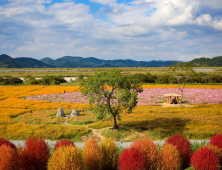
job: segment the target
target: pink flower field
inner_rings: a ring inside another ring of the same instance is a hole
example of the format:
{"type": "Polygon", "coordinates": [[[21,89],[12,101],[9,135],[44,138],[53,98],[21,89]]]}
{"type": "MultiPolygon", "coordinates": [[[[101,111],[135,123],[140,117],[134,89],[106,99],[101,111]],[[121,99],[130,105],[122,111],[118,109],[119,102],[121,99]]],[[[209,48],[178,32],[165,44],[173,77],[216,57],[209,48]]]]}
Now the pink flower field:
{"type": "MultiPolygon", "coordinates": [[[[184,91],[184,96],[183,101],[186,101],[186,103],[191,104],[217,104],[222,103],[222,89],[211,89],[191,88],[185,88],[184,91]]],[[[145,88],[143,92],[138,95],[138,105],[160,105],[160,103],[166,102],[166,98],[164,98],[164,94],[170,93],[174,93],[181,94],[180,90],[177,88],[145,88]]],[[[88,101],[87,97],[82,96],[80,92],[70,92],[72,93],[51,94],[33,96],[29,96],[24,99],[31,100],[38,100],[54,102],[59,102],[80,103],[88,103],[88,101]]]]}

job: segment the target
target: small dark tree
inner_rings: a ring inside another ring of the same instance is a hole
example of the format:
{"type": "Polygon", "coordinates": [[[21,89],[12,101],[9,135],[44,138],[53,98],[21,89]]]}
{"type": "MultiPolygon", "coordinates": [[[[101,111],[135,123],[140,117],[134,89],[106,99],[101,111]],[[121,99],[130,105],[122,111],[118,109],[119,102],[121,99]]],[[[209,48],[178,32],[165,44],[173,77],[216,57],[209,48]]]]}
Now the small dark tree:
{"type": "Polygon", "coordinates": [[[78,75],[77,81],[81,81],[84,77],[81,73],[80,75],[78,75]]]}
{"type": "Polygon", "coordinates": [[[134,109],[137,104],[137,99],[138,93],[143,91],[140,83],[135,79],[131,77],[122,75],[119,70],[113,69],[112,71],[106,72],[96,72],[92,78],[83,79],[80,83],[80,88],[84,96],[89,95],[89,104],[91,104],[92,111],[97,114],[97,118],[102,119],[108,114],[112,116],[114,120],[114,128],[118,128],[117,122],[116,118],[119,118],[122,111],[126,109],[130,112],[134,109]]]}
{"type": "Polygon", "coordinates": [[[36,78],[31,75],[25,75],[24,78],[25,82],[30,82],[28,81],[36,80],[36,78]]]}
{"type": "Polygon", "coordinates": [[[183,96],[183,92],[186,84],[190,76],[192,76],[194,74],[194,70],[192,68],[192,64],[190,63],[175,62],[174,64],[169,66],[169,72],[177,78],[177,82],[178,82],[179,89],[181,92],[181,100],[180,102],[182,107],[183,96]]]}

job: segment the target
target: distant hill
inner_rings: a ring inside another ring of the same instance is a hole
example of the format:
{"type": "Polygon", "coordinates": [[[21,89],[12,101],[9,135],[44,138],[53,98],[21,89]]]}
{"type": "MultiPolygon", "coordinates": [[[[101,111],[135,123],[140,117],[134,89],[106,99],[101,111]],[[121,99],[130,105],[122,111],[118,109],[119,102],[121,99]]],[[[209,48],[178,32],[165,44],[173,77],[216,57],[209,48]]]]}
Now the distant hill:
{"type": "Polygon", "coordinates": [[[128,60],[120,60],[122,59],[116,60],[103,60],[92,57],[84,58],[76,56],[75,57],[69,56],[65,56],[54,60],[52,59],[47,57],[40,60],[41,61],[47,64],[49,64],[55,67],[59,67],[64,68],[68,67],[71,68],[81,68],[85,67],[90,68],[94,67],[98,68],[107,67],[166,67],[173,63],[175,61],[154,61],[156,60],[150,61],[137,61],[126,59],[128,60]]]}
{"type": "Polygon", "coordinates": [[[211,59],[209,58],[198,58],[191,61],[191,64],[192,62],[193,66],[198,67],[222,67],[222,56],[218,56],[211,59]]]}
{"type": "Polygon", "coordinates": [[[3,55],[0,55],[0,68],[19,68],[19,65],[16,64],[11,57],[5,54],[1,54],[3,55]]]}
{"type": "Polygon", "coordinates": [[[40,61],[46,64],[51,65],[55,65],[54,60],[48,57],[41,59],[40,61]]]}
{"type": "Polygon", "coordinates": [[[48,68],[53,66],[44,63],[36,59],[23,57],[18,57],[20,58],[16,58],[15,57],[14,62],[22,68],[48,68]]]}
{"type": "Polygon", "coordinates": [[[5,54],[1,54],[3,55],[0,55],[0,68],[48,68],[53,67],[53,66],[46,64],[36,59],[23,57],[16,58],[12,58],[9,56],[5,54]]]}
{"type": "MultiPolygon", "coordinates": [[[[92,57],[85,58],[77,56],[65,56],[54,60],[48,57],[38,60],[36,59],[23,57],[13,58],[5,54],[1,54],[3,55],[0,55],[0,68],[49,68],[53,67],[66,68],[95,68],[116,67],[167,67],[175,62],[176,61],[158,61],[154,60],[150,61],[137,61],[128,59],[124,60],[120,59],[116,60],[105,60],[99,59],[92,57]]],[[[205,66],[212,67],[222,67],[222,56],[218,56],[211,59],[207,58],[200,58],[189,61],[196,67],[201,67],[205,66]]]]}

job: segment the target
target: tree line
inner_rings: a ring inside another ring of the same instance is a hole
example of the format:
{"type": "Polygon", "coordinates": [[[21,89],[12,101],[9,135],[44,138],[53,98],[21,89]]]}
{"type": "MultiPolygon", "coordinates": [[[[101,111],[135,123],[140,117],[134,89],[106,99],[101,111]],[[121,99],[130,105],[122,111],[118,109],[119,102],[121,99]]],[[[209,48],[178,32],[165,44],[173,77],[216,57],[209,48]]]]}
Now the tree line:
{"type": "Polygon", "coordinates": [[[36,79],[36,78],[30,75],[26,75],[24,78],[24,81],[21,79],[17,77],[8,76],[0,77],[0,85],[58,85],[62,83],[66,83],[67,81],[61,76],[44,76],[40,79],[36,79]]]}
{"type": "Polygon", "coordinates": [[[195,67],[221,67],[222,65],[222,56],[216,56],[218,57],[210,58],[203,58],[205,57],[201,58],[198,58],[191,61],[189,62],[195,67]]]}
{"type": "MultiPolygon", "coordinates": [[[[23,85],[21,84],[28,85],[58,85],[62,83],[66,83],[67,81],[61,76],[43,76],[42,79],[37,79],[34,77],[30,75],[26,75],[24,78],[24,83],[23,80],[17,77],[8,76],[0,77],[0,85],[23,85]]],[[[169,73],[166,73],[162,75],[151,74],[148,72],[145,74],[139,73],[132,75],[126,75],[135,78],[141,83],[147,83],[166,84],[177,84],[178,82],[177,77],[169,73]]],[[[194,72],[193,74],[188,77],[187,83],[222,83],[222,75],[218,74],[210,74],[199,72],[194,72]]],[[[77,80],[79,80],[79,81],[83,79],[83,75],[79,75],[77,80]]]]}
{"type": "MultiPolygon", "coordinates": [[[[166,73],[162,75],[153,75],[149,73],[144,74],[140,73],[138,73],[134,75],[131,75],[136,78],[142,83],[149,83],[166,84],[177,84],[178,82],[177,77],[169,73],[166,73]]],[[[222,75],[216,74],[208,74],[200,72],[196,73],[195,71],[193,74],[188,77],[187,83],[222,83],[222,75]]]]}

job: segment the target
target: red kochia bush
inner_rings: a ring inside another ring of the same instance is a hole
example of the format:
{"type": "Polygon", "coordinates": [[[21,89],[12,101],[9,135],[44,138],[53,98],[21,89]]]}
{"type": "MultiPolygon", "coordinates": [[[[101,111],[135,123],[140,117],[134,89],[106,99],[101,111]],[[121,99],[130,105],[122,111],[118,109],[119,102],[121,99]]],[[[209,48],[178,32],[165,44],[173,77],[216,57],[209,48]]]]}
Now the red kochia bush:
{"type": "Polygon", "coordinates": [[[175,135],[174,135],[167,139],[166,143],[174,145],[179,152],[182,160],[182,166],[184,169],[188,167],[189,167],[190,163],[190,159],[192,154],[191,145],[188,139],[187,139],[183,136],[179,134],[175,135]]]}
{"type": "Polygon", "coordinates": [[[220,149],[216,146],[210,145],[206,145],[208,146],[201,146],[201,148],[209,147],[208,148],[210,149],[216,154],[220,161],[221,164],[222,162],[222,149],[220,149]]]}
{"type": "Polygon", "coordinates": [[[146,160],[143,155],[137,148],[131,147],[128,149],[124,149],[120,156],[119,161],[119,169],[122,170],[145,170],[146,168],[146,160]]]}
{"type": "Polygon", "coordinates": [[[182,159],[181,159],[179,151],[175,148],[177,147],[171,144],[164,144],[159,154],[158,167],[157,169],[160,170],[177,170],[181,169],[182,161],[182,159]]]}
{"type": "Polygon", "coordinates": [[[0,146],[0,170],[18,170],[18,159],[16,150],[7,145],[4,144],[0,146]]]}
{"type": "Polygon", "coordinates": [[[132,143],[131,147],[137,148],[143,155],[146,160],[146,165],[147,165],[146,169],[149,170],[156,170],[158,154],[158,149],[157,145],[155,145],[151,139],[145,138],[140,140],[136,140],[132,143]]]}
{"type": "Polygon", "coordinates": [[[222,134],[216,134],[218,135],[214,135],[210,140],[209,146],[210,145],[216,146],[221,149],[222,149],[222,134]]]}
{"type": "Polygon", "coordinates": [[[84,147],[82,151],[83,155],[83,156],[85,167],[86,170],[98,170],[100,168],[101,154],[100,147],[98,143],[95,138],[91,138],[89,139],[84,143],[84,147]]]}
{"type": "Polygon", "coordinates": [[[25,144],[24,149],[18,149],[18,154],[20,166],[21,169],[28,170],[43,170],[47,169],[47,164],[49,157],[49,153],[50,151],[48,146],[43,139],[39,139],[34,137],[29,137],[25,142],[25,144]]]}
{"type": "Polygon", "coordinates": [[[61,140],[55,143],[55,150],[60,147],[72,146],[75,147],[74,143],[70,140],[62,139],[64,140],[61,140]]]}
{"type": "Polygon", "coordinates": [[[219,159],[213,151],[207,147],[203,148],[201,148],[195,151],[192,156],[191,159],[191,165],[197,170],[219,170],[219,163],[220,163],[219,159]]]}
{"type": "Polygon", "coordinates": [[[0,146],[4,144],[11,147],[12,149],[16,149],[16,146],[8,140],[1,138],[0,141],[0,146]]]}

